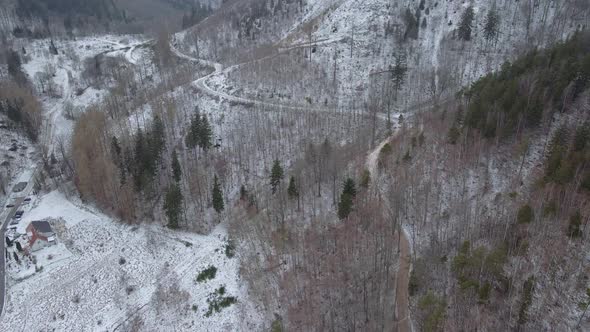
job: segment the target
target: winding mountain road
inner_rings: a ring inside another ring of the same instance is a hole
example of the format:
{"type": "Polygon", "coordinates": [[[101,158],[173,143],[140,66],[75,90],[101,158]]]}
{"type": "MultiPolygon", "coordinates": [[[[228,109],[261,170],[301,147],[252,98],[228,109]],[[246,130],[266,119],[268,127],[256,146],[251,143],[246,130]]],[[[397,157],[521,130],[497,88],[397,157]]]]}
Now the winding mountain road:
{"type": "MultiPolygon", "coordinates": [[[[302,43],[284,47],[281,47],[278,53],[257,59],[247,61],[224,68],[222,64],[207,60],[192,57],[183,53],[177,49],[175,40],[170,43],[170,47],[173,54],[180,58],[214,68],[215,70],[210,74],[200,78],[193,82],[193,85],[200,90],[214,97],[233,102],[250,106],[264,106],[277,108],[281,110],[285,110],[334,112],[338,112],[338,108],[322,107],[313,107],[309,105],[293,105],[277,103],[260,100],[234,96],[211,88],[208,84],[209,79],[217,75],[222,75],[245,65],[271,59],[293,50],[303,48],[326,45],[342,41],[344,38],[327,38],[315,41],[311,43],[302,43]]],[[[385,119],[387,115],[381,114],[377,114],[381,119],[385,119]]]]}
{"type": "MultiPolygon", "coordinates": [[[[213,76],[223,74],[247,64],[266,60],[297,48],[307,48],[314,45],[305,43],[284,47],[276,54],[259,59],[253,60],[225,68],[221,64],[188,56],[177,49],[173,42],[170,43],[171,51],[178,57],[204,65],[215,68],[214,72],[195,81],[193,83],[198,89],[208,94],[228,101],[250,105],[277,107],[281,109],[323,111],[338,111],[334,109],[318,108],[314,108],[306,106],[299,106],[287,105],[239,97],[215,90],[206,83],[213,76]]],[[[404,332],[413,332],[413,326],[410,316],[409,303],[409,279],[411,268],[411,249],[408,238],[408,234],[404,228],[400,226],[401,232],[399,239],[400,243],[399,248],[399,264],[396,276],[396,280],[395,305],[394,309],[396,319],[393,323],[397,331],[404,332]]],[[[379,154],[382,147],[394,137],[400,133],[397,129],[394,134],[383,141],[367,156],[367,168],[371,173],[372,178],[377,178],[378,166],[377,168],[379,154]]],[[[408,110],[424,108],[433,104],[431,100],[408,108],[408,110]]],[[[342,39],[326,39],[317,42],[324,44],[338,42],[342,39]]],[[[386,119],[386,115],[378,112],[377,116],[382,119],[386,119]]]]}

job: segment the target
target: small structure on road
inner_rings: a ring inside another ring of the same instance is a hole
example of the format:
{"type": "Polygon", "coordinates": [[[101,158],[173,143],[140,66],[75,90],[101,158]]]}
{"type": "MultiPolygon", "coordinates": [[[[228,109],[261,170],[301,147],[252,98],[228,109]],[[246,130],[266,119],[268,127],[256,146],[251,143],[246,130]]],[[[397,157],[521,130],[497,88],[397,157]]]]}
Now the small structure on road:
{"type": "Polygon", "coordinates": [[[56,244],[55,234],[52,229],[48,221],[44,220],[40,221],[32,221],[27,228],[27,233],[29,240],[29,247],[31,251],[36,251],[43,248],[51,245],[56,244]]]}

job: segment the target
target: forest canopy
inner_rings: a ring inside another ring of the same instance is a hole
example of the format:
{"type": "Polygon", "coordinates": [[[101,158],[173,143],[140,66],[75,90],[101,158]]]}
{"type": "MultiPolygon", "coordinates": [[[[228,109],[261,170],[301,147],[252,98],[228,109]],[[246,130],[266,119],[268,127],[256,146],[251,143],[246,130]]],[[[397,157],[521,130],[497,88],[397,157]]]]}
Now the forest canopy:
{"type": "Polygon", "coordinates": [[[465,120],[467,126],[480,130],[485,137],[508,136],[524,127],[533,127],[539,124],[544,115],[563,110],[581,94],[590,84],[590,34],[586,32],[579,32],[567,41],[560,43],[553,47],[543,51],[535,50],[520,58],[513,63],[505,63],[499,72],[489,74],[474,83],[465,93],[468,100],[468,106],[465,120]]]}

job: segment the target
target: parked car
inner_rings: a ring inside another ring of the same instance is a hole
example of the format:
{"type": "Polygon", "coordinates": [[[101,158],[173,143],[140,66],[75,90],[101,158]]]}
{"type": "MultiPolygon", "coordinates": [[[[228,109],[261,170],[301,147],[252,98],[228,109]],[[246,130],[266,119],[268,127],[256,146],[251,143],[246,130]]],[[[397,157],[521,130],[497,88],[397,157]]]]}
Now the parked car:
{"type": "Polygon", "coordinates": [[[30,202],[31,201],[31,197],[26,197],[24,200],[24,202],[30,202]]]}
{"type": "Polygon", "coordinates": [[[7,208],[13,208],[14,206],[14,204],[10,203],[11,204],[7,204],[6,207],[7,208]]]}
{"type": "Polygon", "coordinates": [[[17,220],[12,220],[10,223],[10,225],[18,225],[19,221],[17,220]]]}

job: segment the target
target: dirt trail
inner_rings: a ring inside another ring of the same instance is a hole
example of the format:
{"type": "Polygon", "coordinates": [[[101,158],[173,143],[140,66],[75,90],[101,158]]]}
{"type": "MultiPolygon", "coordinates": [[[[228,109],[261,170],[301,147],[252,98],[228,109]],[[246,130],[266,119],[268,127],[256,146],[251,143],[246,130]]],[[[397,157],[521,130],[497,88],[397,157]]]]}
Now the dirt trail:
{"type": "MultiPolygon", "coordinates": [[[[406,231],[402,229],[401,237],[396,235],[399,239],[399,263],[396,278],[395,306],[394,311],[395,313],[394,330],[400,332],[413,332],[410,316],[409,303],[409,279],[411,267],[411,249],[406,231]]],[[[374,183],[378,183],[378,162],[381,149],[395,137],[400,133],[397,129],[392,135],[380,143],[367,157],[366,166],[370,173],[374,183]]]]}
{"type": "Polygon", "coordinates": [[[400,244],[399,265],[396,277],[397,280],[396,285],[395,314],[396,320],[395,325],[398,332],[412,332],[412,326],[410,317],[409,302],[409,280],[411,265],[411,256],[410,247],[406,232],[402,230],[402,235],[400,238],[400,244]]]}

